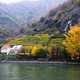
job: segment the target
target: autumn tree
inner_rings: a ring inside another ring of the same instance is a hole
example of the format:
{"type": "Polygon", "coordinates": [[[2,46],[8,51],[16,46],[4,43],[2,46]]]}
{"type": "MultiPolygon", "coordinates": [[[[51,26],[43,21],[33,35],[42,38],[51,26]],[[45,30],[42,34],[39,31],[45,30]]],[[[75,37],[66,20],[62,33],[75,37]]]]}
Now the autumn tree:
{"type": "Polygon", "coordinates": [[[75,60],[73,59],[78,60],[80,59],[80,25],[75,25],[77,26],[72,26],[68,32],[65,36],[66,37],[64,43],[66,49],[68,53],[71,57],[71,59],[75,60]]]}
{"type": "Polygon", "coordinates": [[[47,51],[41,47],[36,46],[35,45],[32,49],[31,55],[34,57],[41,58],[48,56],[47,55],[47,51]]]}

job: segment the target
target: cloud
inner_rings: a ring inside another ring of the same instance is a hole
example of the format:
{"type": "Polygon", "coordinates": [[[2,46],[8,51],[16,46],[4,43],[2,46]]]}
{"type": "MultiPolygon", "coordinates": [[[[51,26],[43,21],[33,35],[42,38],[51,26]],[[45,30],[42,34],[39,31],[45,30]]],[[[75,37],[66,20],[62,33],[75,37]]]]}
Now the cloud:
{"type": "Polygon", "coordinates": [[[34,1],[32,2],[37,1],[41,1],[39,0],[28,0],[30,1],[34,1]]]}
{"type": "MultiPolygon", "coordinates": [[[[28,1],[35,2],[42,1],[40,0],[0,0],[1,3],[7,3],[7,4],[20,2],[21,1],[28,1]]],[[[50,0],[56,2],[58,1],[61,2],[66,1],[64,0],[60,1],[62,0],[50,0]]],[[[49,1],[49,0],[41,0],[43,1],[49,1]]]]}
{"type": "MultiPolygon", "coordinates": [[[[16,3],[16,2],[24,1],[24,0],[0,0],[0,2],[2,2],[2,3],[16,3]]],[[[27,1],[32,1],[32,2],[40,1],[40,0],[27,0],[27,1]]],[[[26,1],[26,0],[25,1],[26,1]]]]}
{"type": "Polygon", "coordinates": [[[0,0],[0,2],[5,3],[14,3],[19,2],[24,0],[0,0]]]}

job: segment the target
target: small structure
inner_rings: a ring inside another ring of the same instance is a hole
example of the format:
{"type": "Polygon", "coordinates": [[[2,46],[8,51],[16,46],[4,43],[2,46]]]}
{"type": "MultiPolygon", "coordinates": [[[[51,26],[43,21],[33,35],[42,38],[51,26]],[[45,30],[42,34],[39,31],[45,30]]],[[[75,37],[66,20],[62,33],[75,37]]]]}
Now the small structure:
{"type": "Polygon", "coordinates": [[[14,50],[15,54],[21,53],[23,49],[23,46],[21,45],[16,45],[12,47],[12,50],[14,50]]]}
{"type": "Polygon", "coordinates": [[[13,55],[20,53],[22,51],[23,47],[22,45],[16,45],[11,47],[11,46],[7,44],[5,45],[1,48],[1,52],[2,54],[13,55]]]}
{"type": "Polygon", "coordinates": [[[67,23],[67,24],[64,30],[65,33],[68,32],[68,31],[72,25],[72,21],[70,19],[67,23]]]}
{"type": "Polygon", "coordinates": [[[3,45],[3,47],[1,49],[1,53],[8,54],[11,48],[11,46],[7,44],[3,45]]]}

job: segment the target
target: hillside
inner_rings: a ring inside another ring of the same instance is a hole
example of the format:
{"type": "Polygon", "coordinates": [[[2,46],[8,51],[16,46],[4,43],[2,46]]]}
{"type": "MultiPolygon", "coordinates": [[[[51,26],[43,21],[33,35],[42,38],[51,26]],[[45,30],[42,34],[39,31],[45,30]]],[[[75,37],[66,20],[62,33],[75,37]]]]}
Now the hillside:
{"type": "Polygon", "coordinates": [[[3,28],[11,34],[8,35],[13,36],[20,36],[28,34],[35,34],[42,33],[46,33],[53,34],[51,33],[57,34],[66,32],[68,30],[69,26],[74,25],[80,22],[80,6],[79,4],[80,2],[76,2],[79,0],[74,1],[76,0],[70,0],[64,3],[63,2],[59,2],[55,5],[54,6],[53,0],[48,0],[46,3],[46,0],[42,1],[36,3],[33,3],[25,1],[19,3],[13,4],[8,4],[10,5],[4,4],[1,3],[0,8],[0,28],[3,28]]]}
{"type": "Polygon", "coordinates": [[[49,14],[44,17],[41,17],[40,21],[36,22],[38,23],[33,23],[31,27],[34,34],[35,33],[50,33],[51,34],[52,33],[57,34],[66,32],[69,28],[69,27],[74,25],[80,23],[80,1],[76,0],[77,1],[73,0],[69,0],[71,1],[66,2],[62,5],[61,5],[55,9],[52,9],[49,13],[49,14]]]}
{"type": "Polygon", "coordinates": [[[4,28],[0,28],[0,44],[5,41],[5,39],[11,36],[11,33],[4,28]]]}
{"type": "Polygon", "coordinates": [[[33,23],[37,21],[39,21],[39,20],[41,16],[45,16],[49,11],[49,10],[53,8],[53,9],[58,6],[58,5],[63,3],[63,0],[61,3],[60,0],[56,2],[57,1],[49,0],[45,1],[47,0],[41,0],[38,2],[33,2],[26,0],[24,0],[24,1],[16,3],[8,4],[4,3],[0,3],[0,28],[4,28],[11,33],[10,34],[10,35],[15,36],[25,34],[23,33],[28,34],[32,32],[29,32],[33,30],[28,27],[33,23]]]}

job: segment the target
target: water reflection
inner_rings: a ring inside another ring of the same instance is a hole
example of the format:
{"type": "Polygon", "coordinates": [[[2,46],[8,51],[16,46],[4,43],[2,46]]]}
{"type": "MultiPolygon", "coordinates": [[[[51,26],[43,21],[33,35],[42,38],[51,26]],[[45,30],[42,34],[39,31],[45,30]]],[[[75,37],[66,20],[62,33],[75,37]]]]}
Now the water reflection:
{"type": "Polygon", "coordinates": [[[80,79],[80,74],[79,76],[80,72],[80,67],[79,66],[69,65],[62,65],[58,64],[52,65],[44,64],[40,65],[42,64],[38,64],[34,65],[36,64],[30,65],[32,64],[28,65],[30,64],[0,64],[0,80],[80,80],[79,77],[80,79]]]}

